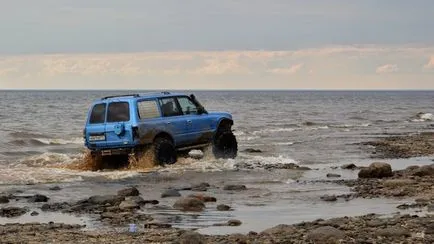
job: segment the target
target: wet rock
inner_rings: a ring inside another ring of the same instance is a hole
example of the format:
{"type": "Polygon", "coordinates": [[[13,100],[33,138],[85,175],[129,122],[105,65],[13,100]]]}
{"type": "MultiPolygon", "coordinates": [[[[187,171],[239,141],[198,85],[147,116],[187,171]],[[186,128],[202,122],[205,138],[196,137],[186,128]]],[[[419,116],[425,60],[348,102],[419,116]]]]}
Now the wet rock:
{"type": "Polygon", "coordinates": [[[183,211],[203,211],[205,207],[205,206],[204,202],[196,198],[187,197],[185,198],[181,198],[177,200],[173,206],[176,209],[183,211]]]}
{"type": "Polygon", "coordinates": [[[331,178],[338,178],[342,176],[340,174],[328,173],[326,176],[326,177],[331,178]]]}
{"type": "Polygon", "coordinates": [[[359,171],[358,176],[360,178],[379,178],[390,177],[393,175],[392,170],[390,164],[379,162],[375,162],[371,164],[367,168],[363,168],[359,171]]]}
{"type": "Polygon", "coordinates": [[[56,203],[46,204],[42,205],[41,210],[44,211],[58,211],[66,209],[72,206],[70,204],[66,202],[61,202],[63,203],[56,203]]]}
{"type": "Polygon", "coordinates": [[[188,231],[184,233],[179,237],[179,243],[182,244],[205,244],[206,242],[204,236],[196,232],[192,231],[188,231]]]}
{"type": "Polygon", "coordinates": [[[203,152],[200,150],[191,150],[188,154],[190,158],[197,159],[202,159],[204,156],[203,152]]]}
{"type": "Polygon", "coordinates": [[[319,198],[324,201],[329,201],[329,202],[333,201],[337,201],[337,197],[334,195],[324,195],[319,198]]]}
{"type": "Polygon", "coordinates": [[[163,229],[170,228],[172,227],[172,225],[167,223],[152,222],[150,223],[146,223],[144,224],[144,228],[149,229],[160,229],[165,228],[163,229]]]}
{"type": "Polygon", "coordinates": [[[9,198],[6,196],[0,196],[0,204],[9,203],[9,198]]]}
{"type": "Polygon", "coordinates": [[[408,166],[406,169],[406,171],[413,171],[419,168],[421,166],[415,165],[411,165],[413,166],[408,166]]]}
{"type": "Polygon", "coordinates": [[[274,227],[267,229],[261,232],[264,234],[267,234],[272,236],[277,235],[285,234],[286,235],[291,234],[297,231],[297,230],[294,226],[283,224],[281,224],[274,227]]]}
{"type": "Polygon", "coordinates": [[[119,205],[119,209],[122,210],[136,209],[140,208],[139,203],[138,205],[135,201],[129,200],[126,200],[122,201],[119,205]]]}
{"type": "Polygon", "coordinates": [[[28,213],[28,209],[24,208],[16,207],[7,207],[5,208],[1,208],[0,211],[0,217],[4,217],[9,218],[18,217],[25,214],[27,211],[28,213]]]}
{"type": "Polygon", "coordinates": [[[250,148],[246,148],[248,149],[243,150],[243,152],[252,153],[262,153],[262,150],[258,149],[250,148]]]}
{"type": "Polygon", "coordinates": [[[248,190],[247,189],[245,185],[225,185],[223,188],[223,190],[234,191],[248,190]]]}
{"type": "Polygon", "coordinates": [[[228,220],[227,224],[229,225],[227,226],[239,226],[243,223],[239,220],[233,219],[229,220],[228,220]]]}
{"type": "Polygon", "coordinates": [[[124,196],[114,195],[94,195],[96,196],[92,196],[84,202],[87,202],[91,204],[102,205],[108,204],[111,205],[118,205],[124,200],[124,196]]]}
{"type": "Polygon", "coordinates": [[[134,196],[138,196],[140,194],[137,188],[133,187],[128,187],[130,188],[126,188],[118,191],[117,194],[117,195],[121,197],[134,196]]]}
{"type": "Polygon", "coordinates": [[[376,233],[377,236],[392,237],[400,237],[402,236],[407,237],[411,236],[411,232],[408,230],[404,228],[400,227],[388,227],[384,229],[377,230],[376,233]]]}
{"type": "Polygon", "coordinates": [[[179,193],[180,192],[174,189],[169,189],[165,191],[161,194],[161,198],[174,197],[179,197],[182,195],[179,193]]]}
{"type": "Polygon", "coordinates": [[[214,197],[213,197],[201,194],[192,194],[187,197],[190,197],[196,198],[204,202],[215,202],[218,200],[214,197]]]}
{"type": "Polygon", "coordinates": [[[159,201],[157,200],[146,200],[145,199],[144,204],[150,204],[155,205],[159,204],[159,201]]]}
{"type": "Polygon", "coordinates": [[[129,201],[133,202],[138,205],[145,205],[146,203],[146,202],[142,197],[138,196],[127,196],[129,197],[125,197],[125,201],[129,201]]]}
{"type": "Polygon", "coordinates": [[[300,166],[296,169],[299,170],[304,170],[302,171],[312,170],[312,169],[306,166],[300,166]]]}
{"type": "Polygon", "coordinates": [[[377,228],[378,227],[385,226],[386,224],[386,222],[382,220],[374,219],[375,220],[371,220],[366,222],[366,226],[371,227],[377,228]]]}
{"type": "Polygon", "coordinates": [[[208,183],[204,182],[202,182],[202,183],[195,185],[194,184],[191,188],[192,191],[207,191],[210,186],[208,183]]]}
{"type": "Polygon", "coordinates": [[[28,199],[28,202],[32,203],[35,202],[46,202],[50,199],[48,197],[44,195],[37,194],[28,199]]]}
{"type": "Polygon", "coordinates": [[[323,226],[318,228],[317,228],[308,232],[307,237],[306,235],[307,240],[312,241],[316,243],[326,243],[329,241],[337,241],[345,238],[345,233],[342,231],[330,226],[323,226]]]}
{"type": "Polygon", "coordinates": [[[434,164],[430,165],[426,165],[419,167],[420,168],[414,170],[413,175],[416,176],[424,177],[425,176],[430,176],[434,175],[434,164]]]}
{"type": "Polygon", "coordinates": [[[62,189],[58,186],[52,186],[54,187],[50,187],[49,190],[54,191],[58,191],[62,189]]]}
{"type": "Polygon", "coordinates": [[[32,211],[30,215],[32,216],[36,216],[40,214],[39,213],[35,211],[34,211],[33,212],[32,211]]]}
{"type": "Polygon", "coordinates": [[[341,166],[341,169],[354,170],[359,168],[354,164],[352,163],[350,164],[345,164],[341,166]]]}
{"type": "Polygon", "coordinates": [[[221,204],[217,206],[217,210],[220,211],[228,211],[232,208],[230,206],[223,204],[221,204]]]}

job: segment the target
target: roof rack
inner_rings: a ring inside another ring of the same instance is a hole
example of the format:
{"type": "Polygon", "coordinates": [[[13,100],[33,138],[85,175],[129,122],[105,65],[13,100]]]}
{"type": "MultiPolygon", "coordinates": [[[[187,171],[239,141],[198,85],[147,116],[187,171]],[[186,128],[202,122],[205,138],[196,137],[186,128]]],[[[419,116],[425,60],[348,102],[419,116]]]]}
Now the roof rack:
{"type": "Polygon", "coordinates": [[[127,94],[123,95],[119,95],[107,96],[100,99],[104,100],[109,98],[124,97],[128,97],[130,96],[137,97],[141,96],[138,94],[127,94]]]}

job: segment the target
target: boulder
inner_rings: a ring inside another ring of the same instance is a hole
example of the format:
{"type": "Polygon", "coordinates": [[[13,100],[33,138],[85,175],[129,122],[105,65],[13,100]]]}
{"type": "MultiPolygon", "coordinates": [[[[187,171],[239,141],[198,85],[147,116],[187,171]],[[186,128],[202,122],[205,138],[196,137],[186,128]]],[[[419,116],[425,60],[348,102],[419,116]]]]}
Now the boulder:
{"type": "Polygon", "coordinates": [[[223,190],[234,191],[247,190],[247,189],[245,185],[225,185],[223,189],[223,190]]]}
{"type": "Polygon", "coordinates": [[[129,187],[118,191],[117,194],[117,195],[121,197],[134,196],[138,196],[140,194],[137,188],[133,187],[129,187]]]}
{"type": "Polygon", "coordinates": [[[5,208],[1,208],[0,211],[0,217],[4,217],[9,218],[18,217],[25,214],[27,211],[28,213],[28,209],[24,208],[14,207],[7,207],[5,208]]]}
{"type": "Polygon", "coordinates": [[[355,164],[351,163],[352,164],[345,164],[341,166],[341,170],[342,169],[354,170],[358,168],[355,164]]]}
{"type": "Polygon", "coordinates": [[[161,198],[174,197],[180,197],[181,195],[178,190],[174,189],[169,189],[165,191],[161,194],[161,198]]]}
{"type": "Polygon", "coordinates": [[[309,241],[311,241],[315,243],[326,243],[332,241],[338,242],[337,241],[345,238],[345,233],[342,231],[331,226],[323,226],[310,231],[309,231],[306,237],[309,241]]]}
{"type": "Polygon", "coordinates": [[[186,197],[185,198],[181,198],[177,200],[173,206],[176,209],[183,211],[196,211],[196,212],[204,210],[205,206],[204,202],[198,199],[199,198],[186,197]]]}
{"type": "Polygon", "coordinates": [[[37,194],[33,196],[28,199],[28,202],[46,202],[50,199],[48,197],[44,195],[37,194]]]}
{"type": "Polygon", "coordinates": [[[243,223],[239,220],[233,219],[229,220],[228,219],[227,225],[230,226],[239,226],[243,223]]]}
{"type": "Polygon", "coordinates": [[[216,207],[218,211],[228,211],[232,208],[230,206],[223,204],[221,204],[216,207]]]}
{"type": "Polygon", "coordinates": [[[412,175],[417,176],[423,177],[424,176],[433,176],[434,174],[434,164],[430,165],[428,165],[422,166],[418,168],[413,171],[412,175]]]}
{"type": "Polygon", "coordinates": [[[85,202],[97,205],[103,205],[107,204],[112,205],[117,205],[121,203],[124,199],[125,198],[117,195],[95,195],[97,196],[92,196],[88,199],[85,202]]]}
{"type": "Polygon", "coordinates": [[[188,231],[184,233],[179,237],[179,243],[182,244],[205,244],[206,242],[204,236],[196,232],[192,231],[188,231]]]}
{"type": "Polygon", "coordinates": [[[36,216],[40,214],[39,213],[35,211],[34,211],[33,212],[32,211],[30,215],[32,216],[36,216]]]}
{"type": "Polygon", "coordinates": [[[393,176],[392,170],[390,164],[386,163],[379,162],[375,162],[371,164],[367,168],[363,168],[359,171],[358,176],[360,178],[380,178],[389,177],[393,176]]]}

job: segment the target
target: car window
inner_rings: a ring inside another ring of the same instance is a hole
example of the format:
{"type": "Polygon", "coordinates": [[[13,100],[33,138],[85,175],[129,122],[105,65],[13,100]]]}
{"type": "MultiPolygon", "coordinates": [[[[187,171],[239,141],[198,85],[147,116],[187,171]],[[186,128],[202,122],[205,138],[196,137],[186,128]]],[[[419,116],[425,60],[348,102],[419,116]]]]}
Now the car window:
{"type": "Polygon", "coordinates": [[[182,115],[182,113],[179,109],[174,98],[164,98],[159,100],[162,113],[164,117],[182,115]]]}
{"type": "Polygon", "coordinates": [[[93,108],[90,116],[89,123],[92,124],[104,123],[105,121],[106,104],[104,103],[100,104],[96,104],[93,108]]]}
{"type": "Polygon", "coordinates": [[[142,119],[148,119],[153,118],[160,117],[160,114],[158,110],[157,105],[155,101],[139,101],[138,104],[138,108],[139,118],[142,119]]]}
{"type": "Polygon", "coordinates": [[[129,121],[130,119],[129,107],[129,103],[127,102],[111,102],[108,107],[107,122],[118,122],[129,121]]]}
{"type": "Polygon", "coordinates": [[[198,112],[196,105],[187,97],[178,97],[178,101],[182,111],[184,115],[191,114],[197,114],[197,110],[198,112]]]}

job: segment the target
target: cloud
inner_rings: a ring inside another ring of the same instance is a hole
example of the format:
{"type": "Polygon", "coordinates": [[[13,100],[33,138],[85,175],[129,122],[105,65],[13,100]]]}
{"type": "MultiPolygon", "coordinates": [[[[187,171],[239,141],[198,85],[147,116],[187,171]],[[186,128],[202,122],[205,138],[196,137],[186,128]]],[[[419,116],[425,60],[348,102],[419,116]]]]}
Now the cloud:
{"type": "Polygon", "coordinates": [[[395,64],[387,64],[377,67],[376,72],[377,74],[390,73],[394,73],[398,71],[399,70],[397,65],[395,64]]]}
{"type": "Polygon", "coordinates": [[[287,68],[279,68],[269,69],[268,72],[274,74],[283,75],[290,74],[294,74],[298,72],[303,68],[304,64],[303,63],[299,63],[301,64],[298,64],[291,66],[287,68]]]}
{"type": "Polygon", "coordinates": [[[434,55],[432,56],[431,56],[427,64],[424,65],[424,68],[427,69],[434,69],[434,55]]]}

